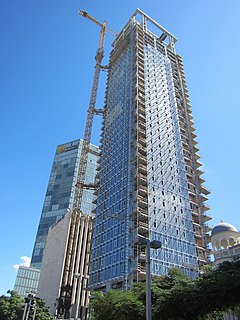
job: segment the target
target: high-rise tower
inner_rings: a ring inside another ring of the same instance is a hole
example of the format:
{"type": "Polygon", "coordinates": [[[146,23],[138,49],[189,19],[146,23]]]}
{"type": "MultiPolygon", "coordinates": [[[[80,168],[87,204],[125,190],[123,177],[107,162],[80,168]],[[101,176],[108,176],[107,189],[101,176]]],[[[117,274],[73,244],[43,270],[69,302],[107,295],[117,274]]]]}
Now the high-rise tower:
{"type": "Polygon", "coordinates": [[[193,120],[183,68],[182,58],[175,51],[176,38],[169,32],[140,10],[138,8],[113,43],[113,49],[110,55],[109,70],[105,102],[105,114],[102,131],[102,155],[99,174],[100,186],[97,202],[95,226],[93,240],[90,273],[90,284],[91,288],[129,287],[133,281],[144,279],[146,270],[145,248],[137,246],[139,236],[162,242],[162,250],[151,251],[151,273],[155,275],[166,274],[169,267],[179,267],[185,274],[196,277],[202,265],[208,262],[208,238],[206,221],[211,219],[204,213],[209,209],[205,203],[207,191],[202,184],[204,181],[201,174],[197,144],[193,126],[193,120]]]}
{"type": "MultiPolygon", "coordinates": [[[[80,156],[82,147],[82,140],[75,140],[58,146],[56,151],[48,185],[38,229],[34,246],[31,262],[31,266],[40,269],[41,267],[48,231],[50,227],[63,218],[67,211],[72,209],[75,186],[77,174],[79,167],[80,156]]],[[[88,156],[85,183],[94,183],[96,174],[97,162],[99,155],[99,148],[93,145],[90,145],[88,156]]],[[[83,192],[83,198],[81,210],[84,214],[91,214],[96,205],[92,202],[96,199],[93,194],[93,190],[85,190],[83,192]]]]}

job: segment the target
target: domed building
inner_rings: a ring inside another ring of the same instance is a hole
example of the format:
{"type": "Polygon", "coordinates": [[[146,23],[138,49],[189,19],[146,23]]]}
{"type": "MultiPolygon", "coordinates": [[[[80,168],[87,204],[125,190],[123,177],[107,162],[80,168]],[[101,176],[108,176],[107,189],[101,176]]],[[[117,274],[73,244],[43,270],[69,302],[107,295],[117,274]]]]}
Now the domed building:
{"type": "Polygon", "coordinates": [[[211,241],[213,249],[214,259],[214,264],[217,265],[223,262],[224,261],[230,261],[234,260],[239,257],[240,257],[240,234],[236,228],[232,225],[228,223],[222,222],[218,224],[212,229],[211,236],[211,241]]]}

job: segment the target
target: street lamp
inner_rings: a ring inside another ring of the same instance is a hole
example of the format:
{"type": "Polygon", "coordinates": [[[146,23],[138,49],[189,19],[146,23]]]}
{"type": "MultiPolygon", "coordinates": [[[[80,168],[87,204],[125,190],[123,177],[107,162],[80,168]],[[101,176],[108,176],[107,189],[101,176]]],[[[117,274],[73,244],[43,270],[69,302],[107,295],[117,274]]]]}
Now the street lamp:
{"type": "Polygon", "coordinates": [[[30,292],[32,293],[29,293],[27,298],[25,298],[25,305],[23,314],[22,319],[23,320],[27,320],[29,319],[30,311],[33,310],[34,310],[34,312],[32,318],[34,320],[35,320],[36,312],[36,301],[35,296],[36,298],[36,293],[34,292],[30,292]]]}
{"type": "Polygon", "coordinates": [[[162,247],[162,245],[160,241],[154,240],[150,241],[150,239],[148,239],[142,236],[138,236],[137,243],[137,245],[144,246],[146,247],[146,320],[152,320],[152,314],[151,295],[151,280],[150,261],[150,248],[156,249],[156,250],[162,247]]]}

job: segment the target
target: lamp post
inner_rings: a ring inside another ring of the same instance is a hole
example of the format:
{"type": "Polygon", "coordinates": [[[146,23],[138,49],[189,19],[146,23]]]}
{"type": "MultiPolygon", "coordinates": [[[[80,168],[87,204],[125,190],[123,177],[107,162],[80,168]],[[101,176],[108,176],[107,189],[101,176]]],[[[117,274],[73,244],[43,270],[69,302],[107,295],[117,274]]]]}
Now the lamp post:
{"type": "Polygon", "coordinates": [[[29,319],[30,311],[33,310],[34,310],[33,316],[32,319],[35,320],[36,312],[36,302],[35,298],[37,293],[31,292],[25,300],[26,300],[23,314],[22,319],[23,320],[27,320],[29,319]]]}
{"type": "Polygon", "coordinates": [[[150,239],[148,239],[142,236],[138,236],[138,239],[137,244],[141,246],[145,246],[146,248],[146,320],[152,320],[152,314],[151,295],[151,279],[150,260],[150,248],[152,248],[156,250],[160,248],[161,248],[162,245],[160,241],[154,240],[150,241],[150,239]]]}

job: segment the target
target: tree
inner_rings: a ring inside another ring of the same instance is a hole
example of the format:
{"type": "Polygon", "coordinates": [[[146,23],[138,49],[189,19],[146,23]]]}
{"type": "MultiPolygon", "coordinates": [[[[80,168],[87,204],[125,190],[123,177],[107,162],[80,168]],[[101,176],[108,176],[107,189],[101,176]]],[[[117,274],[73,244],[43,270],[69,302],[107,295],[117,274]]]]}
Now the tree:
{"type": "MultiPolygon", "coordinates": [[[[153,278],[151,291],[152,295],[152,316],[153,320],[222,320],[226,311],[230,309],[237,315],[240,315],[240,261],[234,262],[225,262],[216,269],[208,268],[207,272],[197,279],[192,279],[181,273],[180,269],[170,269],[168,275],[153,278]]],[[[92,304],[96,320],[112,320],[116,319],[120,320],[131,319],[145,319],[145,306],[146,300],[145,283],[137,283],[130,292],[121,292],[112,290],[105,295],[97,292],[92,304]]]]}
{"type": "Polygon", "coordinates": [[[49,311],[48,307],[46,305],[44,300],[42,299],[36,298],[36,315],[35,320],[50,320],[52,319],[50,314],[49,311]]]}
{"type": "Polygon", "coordinates": [[[228,309],[235,310],[236,306],[240,304],[240,261],[236,262],[225,262],[216,269],[210,270],[205,274],[191,283],[186,283],[184,287],[175,286],[170,290],[168,298],[164,301],[160,307],[161,315],[159,312],[159,319],[190,319],[188,320],[196,319],[222,319],[223,315],[228,309]]]}
{"type": "MultiPolygon", "coordinates": [[[[15,291],[9,291],[7,292],[11,295],[9,296],[4,296],[4,295],[0,297],[0,320],[22,320],[23,313],[25,304],[26,303],[25,299],[21,298],[15,291]]],[[[37,298],[36,299],[36,306],[35,304],[36,311],[36,315],[35,320],[51,320],[51,317],[48,308],[45,304],[44,300],[37,298]]],[[[32,307],[29,316],[29,320],[33,318],[34,309],[32,307]]],[[[29,303],[29,301],[26,302],[29,303]]]]}
{"type": "Polygon", "coordinates": [[[94,319],[99,320],[129,320],[127,319],[144,320],[145,318],[145,309],[142,303],[139,301],[137,299],[131,291],[126,292],[111,290],[105,295],[101,294],[103,293],[97,292],[95,293],[95,297],[92,302],[91,309],[93,312],[94,319]]]}
{"type": "Polygon", "coordinates": [[[10,291],[6,292],[10,294],[10,296],[6,296],[2,295],[0,298],[0,320],[17,320],[22,318],[24,301],[20,296],[18,296],[16,292],[12,291],[10,291]]]}

